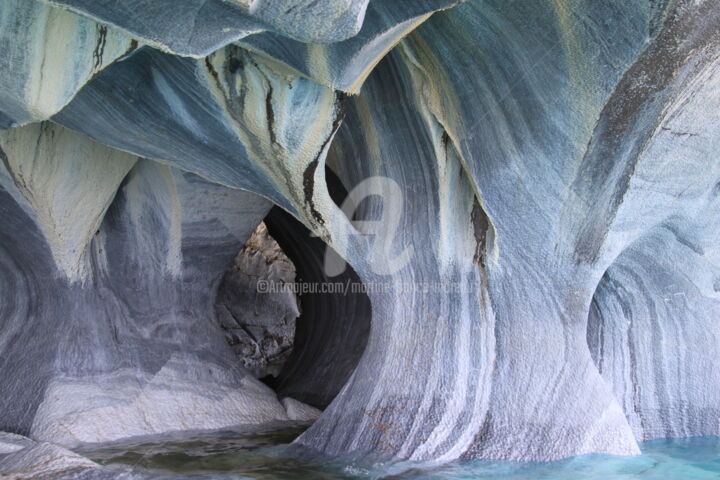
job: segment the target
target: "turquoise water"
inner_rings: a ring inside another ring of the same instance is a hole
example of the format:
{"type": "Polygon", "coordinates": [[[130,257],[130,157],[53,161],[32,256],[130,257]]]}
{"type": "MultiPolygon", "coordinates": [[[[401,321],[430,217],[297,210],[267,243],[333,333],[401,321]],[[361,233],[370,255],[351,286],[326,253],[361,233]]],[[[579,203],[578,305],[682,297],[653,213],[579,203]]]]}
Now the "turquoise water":
{"type": "Polygon", "coordinates": [[[295,453],[290,456],[287,445],[308,426],[300,424],[284,424],[264,429],[241,428],[214,432],[185,433],[140,439],[84,449],[79,451],[99,463],[123,470],[130,470],[150,479],[189,479],[193,478],[287,480],[363,479],[446,480],[477,479],[532,480],[536,479],[559,480],[669,480],[720,479],[720,437],[699,437],[684,439],[651,441],[640,445],[644,454],[634,457],[589,455],[548,463],[525,463],[486,461],[459,462],[436,468],[403,464],[381,464],[370,467],[353,462],[325,461],[302,459],[295,453]]]}

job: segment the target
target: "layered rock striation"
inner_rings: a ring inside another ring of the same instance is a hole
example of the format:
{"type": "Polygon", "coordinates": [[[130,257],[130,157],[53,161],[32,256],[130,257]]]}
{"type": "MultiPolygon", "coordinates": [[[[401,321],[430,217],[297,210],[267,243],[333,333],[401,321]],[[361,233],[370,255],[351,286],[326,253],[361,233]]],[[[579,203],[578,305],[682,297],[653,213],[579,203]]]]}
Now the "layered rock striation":
{"type": "Polygon", "coordinates": [[[364,299],[316,298],[317,317],[297,320],[304,339],[279,374],[278,389],[327,409],[297,443],[327,454],[446,461],[462,458],[548,460],[585,453],[636,454],[639,441],[652,438],[720,434],[715,311],[719,287],[715,247],[719,171],[717,114],[720,98],[720,8],[713,0],[548,1],[226,1],[136,2],[68,0],[14,0],[0,6],[1,41],[14,54],[0,66],[1,159],[0,226],[0,429],[67,444],[162,431],[284,419],[304,411],[290,400],[284,402],[242,368],[225,339],[214,309],[218,284],[231,260],[273,205],[293,219],[269,216],[272,233],[296,264],[313,278],[328,281],[339,275],[363,286],[364,299]],[[291,239],[295,220],[336,253],[330,267],[313,241],[291,239]],[[32,32],[43,28],[76,44],[48,44],[32,32]],[[329,171],[334,172],[347,196],[335,196],[329,171]],[[352,267],[352,274],[337,268],[337,256],[352,267]]]}

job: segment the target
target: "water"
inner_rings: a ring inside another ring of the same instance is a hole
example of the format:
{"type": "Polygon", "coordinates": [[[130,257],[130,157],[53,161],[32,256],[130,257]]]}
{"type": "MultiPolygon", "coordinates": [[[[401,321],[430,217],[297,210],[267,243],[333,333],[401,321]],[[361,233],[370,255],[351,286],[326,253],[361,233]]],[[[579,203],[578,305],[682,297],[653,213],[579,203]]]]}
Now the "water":
{"type": "Polygon", "coordinates": [[[622,457],[602,455],[587,455],[550,463],[524,463],[489,461],[458,462],[437,468],[428,468],[421,465],[395,464],[364,465],[354,462],[312,460],[294,453],[289,455],[287,445],[308,426],[292,422],[263,429],[243,428],[213,432],[184,433],[139,439],[133,441],[84,448],[79,451],[99,463],[139,474],[149,479],[197,479],[202,478],[225,479],[299,480],[362,479],[430,480],[492,479],[515,480],[627,480],[673,480],[720,479],[720,437],[699,437],[684,439],[649,441],[641,445],[642,455],[634,457],[622,457]]]}

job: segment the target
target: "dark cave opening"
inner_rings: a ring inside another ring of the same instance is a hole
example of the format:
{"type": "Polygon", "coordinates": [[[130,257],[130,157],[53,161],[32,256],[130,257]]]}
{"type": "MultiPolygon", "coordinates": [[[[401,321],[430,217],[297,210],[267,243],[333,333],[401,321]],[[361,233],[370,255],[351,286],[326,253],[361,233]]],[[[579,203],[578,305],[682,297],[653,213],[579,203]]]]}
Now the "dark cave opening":
{"type": "Polygon", "coordinates": [[[325,408],[337,395],[356,367],[366,347],[370,329],[371,314],[370,301],[366,294],[349,291],[341,293],[323,291],[321,285],[331,283],[344,285],[362,282],[357,274],[349,267],[339,275],[331,277],[326,273],[324,262],[327,245],[319,238],[315,237],[299,222],[281,209],[275,206],[265,220],[269,231],[297,267],[297,283],[307,286],[307,292],[300,296],[301,316],[297,319],[294,349],[278,377],[265,378],[266,383],[276,390],[280,396],[288,396],[318,408],[325,408]]]}
{"type": "MultiPolygon", "coordinates": [[[[370,299],[361,289],[341,291],[327,286],[360,284],[362,280],[349,265],[340,275],[328,274],[325,264],[327,246],[323,240],[315,236],[299,221],[281,208],[274,206],[249,239],[228,270],[219,288],[216,309],[219,321],[230,344],[245,368],[274,390],[280,398],[290,397],[319,409],[327,407],[347,381],[357,365],[366,347],[370,329],[371,314],[370,299]]],[[[326,167],[327,188],[334,202],[340,206],[348,194],[340,180],[330,169],[326,167]]]]}

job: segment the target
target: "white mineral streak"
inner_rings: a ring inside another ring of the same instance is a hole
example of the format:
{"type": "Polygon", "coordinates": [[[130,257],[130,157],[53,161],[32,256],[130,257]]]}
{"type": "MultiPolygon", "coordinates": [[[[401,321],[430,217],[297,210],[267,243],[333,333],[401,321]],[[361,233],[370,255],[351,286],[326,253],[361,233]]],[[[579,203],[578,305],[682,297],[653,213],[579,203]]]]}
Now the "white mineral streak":
{"type": "Polygon", "coordinates": [[[259,0],[223,0],[229,3],[234,3],[239,5],[242,7],[246,8],[250,8],[254,6],[257,2],[259,0]]]}
{"type": "MultiPolygon", "coordinates": [[[[365,353],[342,391],[298,442],[325,453],[396,457],[440,462],[461,458],[549,460],[586,453],[637,454],[639,439],[720,434],[719,360],[717,319],[720,282],[718,232],[720,69],[720,9],[715,1],[700,2],[475,0],[427,17],[452,2],[426,0],[355,2],[176,0],[157,0],[155,17],[143,6],[131,12],[122,1],[52,0],[163,46],[165,54],[149,47],[99,73],[52,120],[112,147],[163,163],[140,160],[117,190],[133,160],[52,125],[35,125],[0,135],[9,175],[0,175],[0,382],[0,416],[15,430],[70,444],[180,429],[313,416],[288,398],[282,401],[239,368],[213,313],[217,287],[223,272],[274,201],[343,255],[365,285],[390,285],[391,289],[371,291],[372,325],[365,353]],[[356,221],[378,222],[397,233],[380,246],[357,232],[331,198],[325,175],[325,157],[347,191],[374,175],[402,192],[402,216],[390,223],[383,197],[361,202],[353,215],[356,221]],[[407,267],[390,275],[379,275],[370,259],[378,252],[414,252],[407,267]],[[255,54],[229,43],[257,30],[276,31],[241,41],[255,54]],[[65,280],[91,272],[93,282],[70,284],[65,280]],[[339,41],[325,46],[302,44],[302,40],[339,41]],[[392,9],[420,6],[405,16],[392,9]],[[332,88],[359,92],[351,98],[332,88]],[[400,47],[387,52],[405,34],[400,47]]],[[[0,5],[0,23],[25,26],[0,35],[8,55],[0,61],[0,120],[7,126],[40,118],[63,106],[89,78],[81,47],[64,64],[61,37],[99,42],[100,26],[23,0],[0,5]],[[81,74],[44,73],[37,60],[52,51],[47,67],[81,74]]]]}
{"type": "Polygon", "coordinates": [[[87,265],[83,263],[83,257],[90,241],[95,234],[122,180],[136,162],[137,157],[101,145],[82,135],[50,122],[44,122],[6,131],[0,131],[0,148],[4,153],[4,160],[15,183],[35,212],[40,226],[48,241],[58,268],[71,280],[78,281],[85,277],[87,265]]]}
{"type": "Polygon", "coordinates": [[[138,47],[136,41],[116,29],[103,26],[93,21],[35,0],[4,0],[0,5],[0,49],[4,53],[0,59],[0,110],[9,117],[14,125],[47,119],[64,107],[91,77],[119,58],[138,47]]]}

